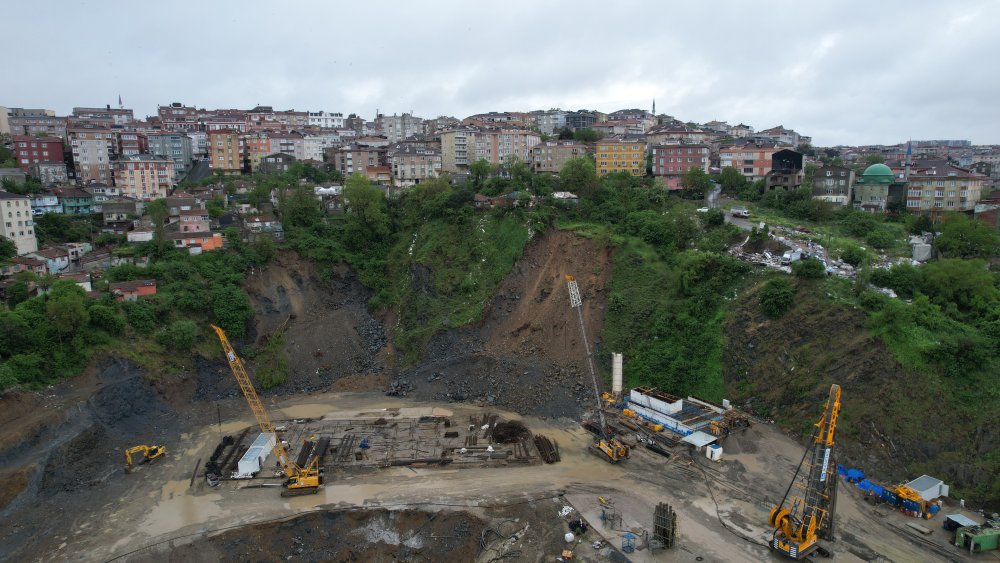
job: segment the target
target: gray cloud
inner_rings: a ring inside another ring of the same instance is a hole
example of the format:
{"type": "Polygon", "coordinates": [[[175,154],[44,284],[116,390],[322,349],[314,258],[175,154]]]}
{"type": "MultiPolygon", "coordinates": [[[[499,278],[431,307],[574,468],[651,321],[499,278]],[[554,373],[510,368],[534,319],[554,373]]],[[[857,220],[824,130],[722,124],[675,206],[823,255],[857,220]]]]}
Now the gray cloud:
{"type": "Polygon", "coordinates": [[[157,105],[177,101],[204,107],[251,107],[255,105],[374,114],[411,111],[426,117],[506,110],[648,107],[655,96],[658,110],[691,121],[721,119],[766,128],[780,123],[814,137],[816,144],[891,143],[910,138],[966,138],[978,143],[994,142],[1000,110],[994,100],[1000,81],[996,60],[1000,42],[989,26],[1000,17],[1000,2],[903,0],[818,2],[726,0],[700,3],[618,1],[547,2],[511,0],[502,3],[374,1],[361,5],[305,0],[277,5],[270,2],[174,2],[140,10],[134,2],[51,3],[17,4],[5,9],[6,44],[10,47],[0,77],[0,105],[50,108],[67,114],[72,106],[115,103],[119,94],[139,115],[154,114],[157,105]]]}

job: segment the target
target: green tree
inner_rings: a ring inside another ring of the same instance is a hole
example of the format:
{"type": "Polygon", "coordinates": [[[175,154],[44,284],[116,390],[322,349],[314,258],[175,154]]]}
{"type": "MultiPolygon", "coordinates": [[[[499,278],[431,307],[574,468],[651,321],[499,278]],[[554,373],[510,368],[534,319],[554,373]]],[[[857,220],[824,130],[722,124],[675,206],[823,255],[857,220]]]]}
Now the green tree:
{"type": "Polygon", "coordinates": [[[824,277],[826,273],[823,263],[816,259],[810,258],[797,261],[792,264],[792,271],[796,276],[809,279],[816,279],[824,277]]]}
{"type": "Polygon", "coordinates": [[[122,304],[128,324],[137,332],[141,334],[150,334],[155,328],[157,323],[155,313],[152,306],[147,301],[138,301],[134,302],[126,302],[122,304]]]}
{"type": "Polygon", "coordinates": [[[573,129],[568,126],[564,126],[563,128],[558,131],[558,140],[570,140],[574,139],[574,133],[573,129]]]}
{"type": "Polygon", "coordinates": [[[246,323],[253,314],[253,309],[246,294],[237,286],[227,285],[213,289],[211,302],[214,322],[232,336],[241,338],[246,332],[246,323]]]}
{"type": "Polygon", "coordinates": [[[883,156],[879,154],[873,154],[869,154],[865,156],[865,161],[867,165],[871,165],[884,163],[885,161],[883,156]]]}
{"type": "Polygon", "coordinates": [[[952,305],[964,313],[975,310],[985,311],[1000,298],[1000,292],[997,288],[994,276],[987,270],[985,261],[981,260],[944,259],[930,262],[923,266],[924,277],[922,290],[931,300],[945,309],[952,305]]]}
{"type": "Polygon", "coordinates": [[[575,131],[573,138],[578,141],[586,143],[596,142],[604,136],[599,132],[590,128],[583,128],[575,131]]]}
{"type": "Polygon", "coordinates": [[[199,335],[199,330],[197,325],[194,321],[188,320],[180,320],[172,323],[165,329],[156,335],[156,341],[163,346],[172,350],[185,351],[189,350],[193,347],[197,340],[199,335]]]}
{"type": "Polygon", "coordinates": [[[559,185],[563,190],[573,192],[580,198],[589,199],[593,197],[597,190],[598,180],[594,163],[589,158],[581,156],[568,159],[559,173],[559,185]]]}
{"type": "Polygon", "coordinates": [[[316,199],[314,189],[307,186],[296,185],[282,191],[282,196],[279,206],[283,224],[293,228],[297,227],[310,228],[314,227],[321,221],[322,215],[321,203],[316,199]]]}
{"type": "Polygon", "coordinates": [[[721,170],[718,180],[724,193],[733,195],[737,194],[746,187],[747,181],[746,177],[735,167],[728,166],[721,170]]]}
{"type": "Polygon", "coordinates": [[[870,257],[869,253],[857,245],[847,245],[842,251],[840,257],[844,262],[854,267],[858,266],[870,257]]]}
{"type": "Polygon", "coordinates": [[[479,159],[469,166],[469,180],[471,183],[474,190],[478,192],[482,188],[493,172],[493,168],[489,161],[483,159],[479,159]]]}
{"type": "Polygon", "coordinates": [[[17,255],[17,247],[13,240],[2,236],[0,236],[0,263],[6,262],[17,255]]]}
{"type": "Polygon", "coordinates": [[[722,226],[725,222],[725,213],[720,209],[714,208],[709,210],[702,215],[702,222],[706,229],[713,229],[722,226]]]}
{"type": "Polygon", "coordinates": [[[0,311],[0,359],[5,359],[27,350],[31,343],[30,330],[28,324],[20,314],[15,311],[0,311]]]}
{"type": "Polygon", "coordinates": [[[765,315],[772,318],[778,318],[782,316],[790,309],[794,302],[795,292],[788,280],[784,278],[775,278],[768,281],[760,292],[760,300],[761,308],[765,315]]]}
{"type": "Polygon", "coordinates": [[[89,310],[90,324],[95,327],[105,331],[112,335],[117,335],[123,332],[125,325],[125,320],[123,316],[119,314],[116,308],[111,306],[98,304],[91,306],[89,310]]]}
{"type": "Polygon", "coordinates": [[[684,174],[681,179],[681,184],[684,188],[685,196],[691,199],[703,199],[706,192],[712,188],[712,183],[710,178],[701,167],[693,167],[684,174]]]}
{"type": "Polygon", "coordinates": [[[1000,249],[1000,236],[995,229],[982,222],[968,218],[965,214],[953,213],[946,217],[942,226],[940,235],[934,241],[935,247],[947,258],[975,258],[988,259],[997,254],[1000,249]]]}
{"type": "Polygon", "coordinates": [[[71,337],[87,324],[89,320],[89,314],[85,305],[83,290],[69,281],[79,292],[73,292],[69,291],[57,293],[57,289],[54,285],[46,305],[46,316],[60,339],[71,337]]]}
{"type": "Polygon", "coordinates": [[[379,240],[388,235],[390,227],[385,198],[383,192],[372,184],[367,178],[355,172],[347,180],[343,191],[345,215],[348,219],[347,228],[354,238],[353,242],[362,244],[366,241],[379,240]]]}

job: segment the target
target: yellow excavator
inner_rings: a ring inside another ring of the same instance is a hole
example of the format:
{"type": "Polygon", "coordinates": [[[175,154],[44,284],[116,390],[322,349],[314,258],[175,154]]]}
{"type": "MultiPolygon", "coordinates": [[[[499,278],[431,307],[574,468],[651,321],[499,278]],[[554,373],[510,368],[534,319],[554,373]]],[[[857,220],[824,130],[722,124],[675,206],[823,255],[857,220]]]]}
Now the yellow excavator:
{"type": "Polygon", "coordinates": [[[165,446],[157,446],[137,445],[125,450],[126,471],[131,472],[134,466],[134,456],[141,453],[144,456],[137,463],[149,463],[161,457],[165,454],[165,446]]]}
{"type": "Polygon", "coordinates": [[[616,438],[601,437],[590,446],[591,451],[604,458],[611,463],[616,463],[622,459],[630,458],[630,448],[621,442],[616,438]]]}
{"type": "Polygon", "coordinates": [[[273,448],[273,452],[284,472],[286,479],[283,484],[285,489],[282,493],[283,497],[317,493],[322,482],[322,477],[318,468],[319,456],[315,457],[307,467],[301,467],[291,460],[282,442],[278,437],[275,429],[242,363],[229,342],[224,330],[213,324],[212,328],[216,333],[224,351],[231,369],[257,421],[262,433],[275,435],[275,442],[273,448]]]}
{"type": "Polygon", "coordinates": [[[819,544],[820,539],[833,540],[833,522],[836,494],[836,471],[832,456],[835,430],[841,404],[841,391],[839,385],[833,384],[830,389],[828,400],[821,417],[815,425],[812,442],[806,450],[781,503],[770,511],[769,522],[774,529],[770,548],[794,559],[805,559],[815,551],[827,557],[831,553],[819,544]],[[794,496],[789,499],[789,493],[794,485],[801,491],[801,496],[794,496]],[[804,465],[807,471],[799,478],[804,465]],[[787,507],[786,500],[790,501],[787,507]]]}

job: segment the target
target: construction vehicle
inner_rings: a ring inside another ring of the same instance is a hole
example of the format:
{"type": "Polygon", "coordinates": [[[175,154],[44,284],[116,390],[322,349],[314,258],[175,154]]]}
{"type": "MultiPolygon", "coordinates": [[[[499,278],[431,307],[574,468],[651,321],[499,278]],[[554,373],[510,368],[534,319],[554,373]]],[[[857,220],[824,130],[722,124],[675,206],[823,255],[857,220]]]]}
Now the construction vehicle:
{"type": "Polygon", "coordinates": [[[581,334],[587,356],[588,367],[592,377],[598,416],[600,425],[598,438],[589,446],[589,451],[612,463],[616,463],[620,460],[630,457],[630,448],[617,439],[609,435],[607,423],[604,414],[604,403],[609,401],[601,396],[593,363],[582,315],[582,299],[577,282],[573,275],[566,275],[565,279],[569,293],[571,307],[577,310],[581,334]]]}
{"type": "Polygon", "coordinates": [[[831,553],[819,544],[820,539],[833,541],[833,524],[836,490],[836,466],[832,459],[835,430],[841,404],[841,389],[836,383],[830,387],[829,397],[822,415],[817,423],[810,443],[781,502],[770,511],[769,523],[774,529],[770,547],[772,551],[778,551],[794,559],[804,559],[814,552],[827,556],[831,553]],[[793,487],[798,488],[798,495],[788,499],[793,487]],[[803,476],[799,478],[804,466],[806,470],[803,476]]]}
{"type": "Polygon", "coordinates": [[[125,454],[126,471],[131,472],[134,466],[134,456],[140,453],[144,455],[138,463],[149,463],[161,457],[165,454],[165,446],[157,446],[137,445],[125,450],[125,454]]]}
{"type": "Polygon", "coordinates": [[[230,344],[223,329],[213,324],[212,327],[218,337],[227,358],[230,367],[254,415],[262,433],[275,435],[273,451],[285,475],[283,497],[317,493],[322,482],[322,477],[318,468],[319,457],[315,455],[308,467],[302,467],[291,460],[282,440],[278,438],[276,431],[241,361],[230,344]]]}

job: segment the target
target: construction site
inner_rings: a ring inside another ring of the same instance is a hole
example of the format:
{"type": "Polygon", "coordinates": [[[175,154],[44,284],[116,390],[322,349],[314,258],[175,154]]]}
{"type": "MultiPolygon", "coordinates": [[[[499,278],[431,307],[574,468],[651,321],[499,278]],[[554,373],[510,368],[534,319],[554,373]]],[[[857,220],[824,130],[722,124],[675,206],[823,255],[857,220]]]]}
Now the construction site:
{"type": "Polygon", "coordinates": [[[247,290],[258,299],[259,333],[286,323],[289,358],[304,354],[301,386],[283,394],[258,392],[251,371],[221,329],[214,328],[223,353],[176,379],[149,380],[139,367],[123,359],[104,360],[82,377],[44,393],[11,394],[0,398],[0,462],[2,466],[0,553],[5,560],[142,561],[777,561],[831,557],[841,561],[997,561],[998,516],[966,509],[942,481],[924,475],[900,485],[881,484],[838,462],[837,427],[843,403],[839,384],[823,389],[812,427],[800,439],[730,404],[649,387],[625,388],[629,359],[614,353],[607,383],[596,368],[591,341],[604,315],[602,271],[576,278],[568,273],[602,258],[587,242],[563,235],[531,248],[502,286],[481,326],[441,334],[422,365],[389,378],[381,370],[384,340],[346,281],[315,304],[305,298],[319,285],[304,266],[304,280],[282,286],[283,263],[262,274],[267,283],[247,290]],[[353,358],[344,372],[308,363],[333,356],[338,349],[353,358]],[[276,286],[293,295],[279,308],[265,293],[276,286]],[[316,328],[351,325],[351,340],[316,328]],[[551,294],[547,300],[519,298],[551,294]]]}

